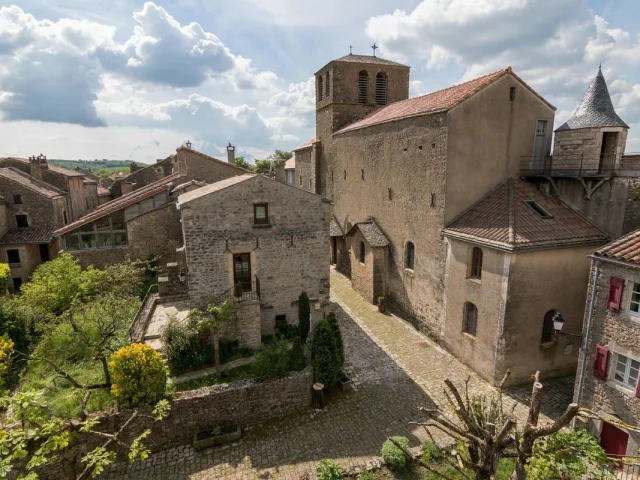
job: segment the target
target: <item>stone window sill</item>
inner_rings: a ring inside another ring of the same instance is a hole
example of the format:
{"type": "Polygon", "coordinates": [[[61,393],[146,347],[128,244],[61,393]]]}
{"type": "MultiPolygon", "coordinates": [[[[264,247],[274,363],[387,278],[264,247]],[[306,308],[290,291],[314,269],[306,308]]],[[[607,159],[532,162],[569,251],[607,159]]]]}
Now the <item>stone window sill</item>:
{"type": "Polygon", "coordinates": [[[544,350],[547,349],[551,349],[555,347],[556,346],[556,342],[555,341],[551,341],[549,342],[541,343],[540,348],[544,350]]]}
{"type": "Polygon", "coordinates": [[[60,253],[71,253],[99,251],[107,250],[128,249],[130,245],[118,245],[120,246],[106,247],[95,248],[75,249],[65,249],[60,251],[60,253]]]}
{"type": "Polygon", "coordinates": [[[480,278],[472,277],[468,277],[467,280],[469,283],[477,285],[481,285],[481,280],[480,278]]]}
{"type": "Polygon", "coordinates": [[[624,387],[626,386],[621,385],[613,380],[607,380],[606,385],[613,389],[614,389],[621,393],[625,395],[630,396],[635,398],[636,394],[635,390],[629,387],[624,387]]]}
{"type": "Polygon", "coordinates": [[[470,334],[465,332],[463,332],[463,336],[469,339],[474,341],[476,340],[476,336],[470,334]]]}
{"type": "Polygon", "coordinates": [[[270,224],[253,224],[253,228],[272,228],[272,225],[270,224]]]}
{"type": "Polygon", "coordinates": [[[404,271],[405,274],[412,277],[416,275],[415,274],[413,269],[405,268],[404,271]]]}

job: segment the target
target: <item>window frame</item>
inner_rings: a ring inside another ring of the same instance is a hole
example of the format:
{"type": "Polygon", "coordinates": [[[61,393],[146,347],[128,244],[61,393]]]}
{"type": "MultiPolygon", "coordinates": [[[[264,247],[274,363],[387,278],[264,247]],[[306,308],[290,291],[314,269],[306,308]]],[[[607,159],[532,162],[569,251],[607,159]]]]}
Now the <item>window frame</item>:
{"type": "Polygon", "coordinates": [[[638,386],[638,382],[640,379],[640,360],[630,355],[614,350],[611,365],[611,374],[609,377],[613,383],[621,387],[634,393],[634,396],[638,386]],[[618,374],[618,364],[620,357],[624,357],[628,362],[625,363],[625,368],[622,374],[623,379],[619,381],[616,377],[618,374]],[[632,362],[637,364],[636,370],[635,385],[633,386],[627,382],[630,377],[632,362]]]}
{"type": "Polygon", "coordinates": [[[463,307],[463,320],[462,331],[463,333],[476,338],[477,336],[478,310],[476,305],[472,302],[466,301],[463,307]],[[473,311],[475,312],[475,315],[473,327],[473,334],[469,327],[470,323],[469,325],[471,307],[473,307],[473,311]]]}
{"type": "Polygon", "coordinates": [[[627,307],[626,310],[629,314],[635,317],[640,317],[640,282],[636,282],[632,280],[628,282],[631,283],[631,288],[628,289],[628,298],[625,303],[627,307]],[[632,310],[633,303],[637,305],[638,309],[637,311],[632,310]],[[634,300],[634,295],[637,295],[637,300],[634,300]]]}
{"type": "Polygon", "coordinates": [[[13,194],[13,200],[14,204],[23,204],[23,202],[22,195],[18,193],[19,194],[13,194]]]}
{"type": "Polygon", "coordinates": [[[253,204],[254,220],[254,225],[269,225],[269,218],[268,203],[264,202],[263,202],[253,204]],[[264,218],[258,218],[257,213],[258,209],[264,207],[264,218]]]}
{"type": "Polygon", "coordinates": [[[480,247],[474,246],[472,248],[469,269],[469,273],[468,278],[476,280],[481,280],[482,276],[483,258],[484,252],[480,247]]]}
{"type": "Polygon", "coordinates": [[[20,251],[19,249],[7,249],[6,251],[7,259],[7,263],[10,265],[19,265],[21,264],[20,251]],[[17,261],[11,261],[10,254],[10,252],[16,252],[17,256],[17,261]]]}
{"type": "Polygon", "coordinates": [[[28,215],[26,214],[17,214],[15,215],[16,219],[16,222],[17,228],[28,228],[29,226],[29,222],[28,215]],[[20,221],[19,218],[24,218],[25,224],[26,225],[20,225],[20,221]]]}
{"type": "Polygon", "coordinates": [[[405,246],[404,265],[405,270],[414,271],[415,263],[415,244],[411,241],[407,241],[405,246]]]}
{"type": "Polygon", "coordinates": [[[541,335],[540,344],[542,346],[552,343],[555,343],[554,338],[554,329],[553,318],[557,312],[556,310],[549,310],[543,318],[543,323],[541,335]],[[545,333],[548,333],[548,338],[545,337],[545,333]]]}

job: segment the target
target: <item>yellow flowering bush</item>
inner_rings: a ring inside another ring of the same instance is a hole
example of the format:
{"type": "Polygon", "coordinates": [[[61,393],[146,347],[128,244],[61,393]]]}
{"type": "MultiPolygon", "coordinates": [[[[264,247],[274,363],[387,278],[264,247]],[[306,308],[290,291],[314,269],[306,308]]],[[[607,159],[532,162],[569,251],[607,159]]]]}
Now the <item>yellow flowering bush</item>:
{"type": "Polygon", "coordinates": [[[158,353],[151,347],[145,344],[135,343],[120,349],[113,354],[109,363],[112,383],[111,392],[118,400],[123,407],[134,407],[152,404],[161,399],[166,390],[167,372],[164,362],[158,353]]]}
{"type": "Polygon", "coordinates": [[[11,368],[12,354],[14,347],[14,343],[6,334],[0,337],[0,390],[6,387],[11,373],[11,368]]]}

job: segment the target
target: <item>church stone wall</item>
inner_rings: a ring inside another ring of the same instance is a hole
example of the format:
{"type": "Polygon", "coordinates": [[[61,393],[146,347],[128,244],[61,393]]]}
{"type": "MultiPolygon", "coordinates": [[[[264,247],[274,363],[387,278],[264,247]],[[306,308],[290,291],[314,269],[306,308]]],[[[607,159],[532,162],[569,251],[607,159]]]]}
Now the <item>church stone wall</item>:
{"type": "MultiPolygon", "coordinates": [[[[387,297],[391,306],[413,321],[420,328],[434,335],[439,335],[443,314],[445,248],[440,233],[443,223],[447,142],[447,128],[444,113],[392,122],[342,134],[335,136],[334,215],[346,233],[347,225],[373,218],[389,240],[386,279],[387,297]],[[404,269],[404,251],[407,240],[415,244],[415,263],[413,272],[404,269]]],[[[339,268],[346,271],[345,259],[338,258],[339,268]]],[[[352,278],[355,266],[351,261],[352,278]]]]}

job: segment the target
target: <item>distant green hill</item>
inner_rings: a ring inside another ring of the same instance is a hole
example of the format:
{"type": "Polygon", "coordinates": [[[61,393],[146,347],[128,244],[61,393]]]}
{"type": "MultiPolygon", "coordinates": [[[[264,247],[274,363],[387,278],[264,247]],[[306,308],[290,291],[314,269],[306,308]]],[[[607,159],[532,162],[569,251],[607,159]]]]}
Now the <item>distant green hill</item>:
{"type": "MultiPolygon", "coordinates": [[[[97,174],[106,171],[109,173],[120,171],[124,171],[129,172],[129,167],[132,162],[128,160],[108,160],[104,159],[100,160],[68,160],[48,159],[47,161],[55,165],[69,169],[74,170],[78,167],[84,171],[89,171],[97,174]]],[[[146,165],[139,162],[135,162],[141,165],[146,165]]]]}

